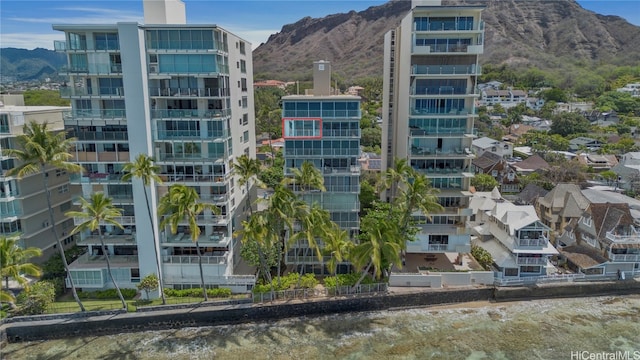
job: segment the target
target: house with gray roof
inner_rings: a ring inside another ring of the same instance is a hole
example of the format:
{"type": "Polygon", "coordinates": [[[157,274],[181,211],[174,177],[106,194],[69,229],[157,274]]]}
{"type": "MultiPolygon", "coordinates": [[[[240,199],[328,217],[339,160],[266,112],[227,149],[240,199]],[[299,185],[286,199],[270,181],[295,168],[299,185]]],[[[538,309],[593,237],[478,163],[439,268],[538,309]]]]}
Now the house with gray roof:
{"type": "MultiPolygon", "coordinates": [[[[557,185],[548,193],[544,197],[538,198],[536,205],[537,214],[540,216],[541,221],[553,231],[560,234],[571,219],[579,219],[583,214],[584,210],[586,210],[590,203],[588,199],[583,195],[579,186],[575,184],[562,183],[557,185]]],[[[555,238],[555,234],[552,233],[552,238],[555,238]]]]}
{"type": "Polygon", "coordinates": [[[526,278],[533,278],[557,273],[556,269],[550,262],[551,257],[559,253],[550,243],[549,238],[550,228],[543,224],[538,217],[534,207],[530,205],[516,205],[501,198],[496,188],[490,193],[475,193],[470,202],[470,206],[476,215],[474,222],[469,224],[475,236],[474,245],[479,246],[490,253],[494,261],[496,279],[504,280],[516,280],[526,278]]]}
{"type": "Polygon", "coordinates": [[[576,137],[576,138],[569,140],[569,151],[574,152],[574,153],[579,151],[584,150],[591,152],[597,152],[602,147],[603,143],[596,139],[585,137],[576,137]]]}
{"type": "Polygon", "coordinates": [[[614,275],[619,272],[632,275],[640,272],[640,233],[631,214],[629,205],[625,203],[592,203],[578,220],[569,224],[562,235],[558,239],[558,244],[562,254],[571,266],[588,275],[614,275]]]}
{"type": "Polygon", "coordinates": [[[497,140],[487,137],[484,137],[473,140],[472,147],[477,156],[480,156],[486,152],[490,152],[495,154],[503,158],[508,158],[513,156],[513,144],[511,143],[497,140]]]}

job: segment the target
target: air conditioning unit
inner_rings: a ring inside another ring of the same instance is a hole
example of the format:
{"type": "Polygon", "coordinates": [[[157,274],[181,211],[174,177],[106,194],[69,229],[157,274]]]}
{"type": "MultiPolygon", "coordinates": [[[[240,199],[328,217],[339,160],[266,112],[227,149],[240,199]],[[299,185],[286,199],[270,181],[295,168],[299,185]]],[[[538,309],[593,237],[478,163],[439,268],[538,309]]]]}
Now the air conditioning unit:
{"type": "Polygon", "coordinates": [[[149,72],[152,73],[157,73],[158,71],[158,66],[156,65],[150,65],[149,68],[149,72]]]}
{"type": "Polygon", "coordinates": [[[44,228],[48,227],[50,223],[48,222],[50,221],[47,220],[43,221],[42,226],[44,228]]]}

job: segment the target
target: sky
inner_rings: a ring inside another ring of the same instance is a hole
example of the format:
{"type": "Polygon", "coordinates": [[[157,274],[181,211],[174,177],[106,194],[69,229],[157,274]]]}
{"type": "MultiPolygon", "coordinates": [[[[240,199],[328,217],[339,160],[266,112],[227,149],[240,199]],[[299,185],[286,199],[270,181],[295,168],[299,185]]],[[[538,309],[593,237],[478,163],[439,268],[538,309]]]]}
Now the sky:
{"type": "MultiPolygon", "coordinates": [[[[125,22],[143,22],[142,0],[113,0],[109,1],[91,0],[58,0],[52,1],[16,0],[0,0],[0,47],[13,47],[31,49],[38,47],[53,49],[53,40],[64,40],[63,32],[52,31],[52,24],[91,24],[125,22]]],[[[323,17],[330,14],[364,10],[371,6],[381,5],[387,1],[351,0],[334,1],[330,0],[263,0],[259,1],[239,0],[182,0],[186,3],[187,22],[195,24],[216,24],[252,43],[254,49],[268,39],[269,35],[279,32],[284,25],[293,23],[306,16],[323,17]]],[[[577,0],[582,7],[601,14],[621,16],[631,23],[640,26],[640,0],[577,0]]]]}

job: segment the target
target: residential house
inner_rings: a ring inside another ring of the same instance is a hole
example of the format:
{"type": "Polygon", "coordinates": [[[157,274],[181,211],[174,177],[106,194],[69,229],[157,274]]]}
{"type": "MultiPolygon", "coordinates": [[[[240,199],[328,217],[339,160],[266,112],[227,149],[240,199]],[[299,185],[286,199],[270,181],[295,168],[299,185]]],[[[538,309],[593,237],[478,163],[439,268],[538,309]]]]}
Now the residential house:
{"type": "Polygon", "coordinates": [[[557,185],[548,193],[544,197],[538,198],[536,205],[536,209],[542,222],[557,234],[561,234],[568,223],[573,219],[577,219],[581,217],[584,211],[590,204],[589,200],[583,195],[579,186],[574,184],[570,184],[563,183],[557,185]]]}
{"type": "Polygon", "coordinates": [[[596,139],[585,137],[577,137],[569,140],[569,151],[575,153],[581,151],[597,152],[602,147],[603,143],[596,139]]]}
{"type": "Polygon", "coordinates": [[[510,193],[519,192],[519,181],[515,171],[509,167],[507,161],[498,155],[491,152],[484,152],[483,154],[472,161],[472,171],[476,174],[488,174],[494,177],[499,184],[501,192],[510,193]]]}
{"type": "Polygon", "coordinates": [[[580,163],[596,171],[602,171],[609,170],[618,164],[618,161],[615,155],[600,155],[580,153],[577,158],[580,163]]]}
{"type": "Polygon", "coordinates": [[[503,137],[502,141],[508,141],[513,143],[517,143],[520,138],[526,133],[530,131],[535,129],[533,126],[521,124],[512,124],[507,130],[507,134],[503,137]]]}
{"type": "Polygon", "coordinates": [[[470,207],[476,215],[474,222],[469,224],[477,237],[473,244],[481,247],[490,253],[494,261],[496,279],[507,280],[539,277],[556,273],[556,269],[550,262],[551,257],[559,253],[549,242],[549,235],[550,229],[540,221],[533,206],[529,205],[516,205],[501,198],[495,188],[491,193],[475,193],[471,200],[470,207]]]}
{"type": "Polygon", "coordinates": [[[629,205],[625,203],[592,203],[578,220],[569,225],[566,230],[558,240],[562,253],[573,266],[588,275],[616,275],[619,271],[632,274],[640,272],[640,234],[633,218],[630,213],[629,205]],[[588,255],[591,261],[575,254],[588,255]]]}
{"type": "Polygon", "coordinates": [[[377,172],[381,171],[381,156],[375,153],[369,152],[363,152],[361,156],[358,161],[361,165],[362,170],[376,171],[377,172]]]}
{"type": "Polygon", "coordinates": [[[513,107],[520,103],[525,103],[527,98],[526,92],[522,90],[515,90],[511,89],[505,90],[496,90],[487,88],[481,91],[481,98],[479,101],[479,105],[484,106],[493,106],[499,104],[504,108],[508,108],[513,107]]]}
{"type": "Polygon", "coordinates": [[[472,144],[472,148],[476,156],[480,156],[486,152],[490,152],[495,154],[503,158],[513,157],[513,144],[508,142],[501,141],[492,139],[488,137],[483,137],[473,140],[472,144]]]}
{"type": "Polygon", "coordinates": [[[546,170],[550,168],[550,166],[543,158],[538,155],[532,155],[526,159],[518,162],[510,163],[510,166],[519,174],[524,175],[528,175],[534,172],[541,170],[546,170]]]}
{"type": "Polygon", "coordinates": [[[617,187],[626,190],[632,190],[636,191],[640,190],[640,152],[631,152],[623,155],[619,161],[619,163],[611,168],[611,171],[615,172],[618,176],[618,180],[616,184],[617,187]]]}
{"type": "Polygon", "coordinates": [[[535,111],[537,111],[541,110],[545,103],[545,100],[541,98],[533,97],[528,97],[526,101],[526,106],[531,109],[535,111]]]}
{"type": "Polygon", "coordinates": [[[254,88],[271,87],[273,87],[278,88],[283,90],[287,87],[287,83],[282,81],[276,80],[262,80],[264,81],[260,81],[254,82],[254,88]]]}
{"type": "Polygon", "coordinates": [[[627,93],[629,94],[633,97],[640,97],[640,83],[629,83],[631,84],[627,84],[623,87],[616,90],[619,92],[627,93]]]}
{"type": "Polygon", "coordinates": [[[494,81],[496,80],[485,83],[481,83],[477,85],[478,89],[481,90],[486,90],[490,89],[494,90],[498,90],[502,87],[503,83],[498,81],[494,81]]]}
{"type": "Polygon", "coordinates": [[[531,183],[525,186],[515,197],[513,202],[518,205],[535,205],[538,199],[545,196],[549,191],[535,184],[531,183]]]}

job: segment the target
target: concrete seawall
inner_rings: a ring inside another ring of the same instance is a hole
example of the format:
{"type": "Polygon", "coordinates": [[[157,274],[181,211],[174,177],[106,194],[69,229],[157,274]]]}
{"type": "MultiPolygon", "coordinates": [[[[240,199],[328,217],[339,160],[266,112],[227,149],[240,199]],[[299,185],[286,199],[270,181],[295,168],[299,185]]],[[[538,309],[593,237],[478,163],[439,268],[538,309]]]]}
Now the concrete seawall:
{"type": "Polygon", "coordinates": [[[261,305],[241,304],[135,313],[125,313],[79,318],[66,318],[37,321],[27,321],[4,324],[0,329],[2,338],[12,342],[40,340],[85,336],[92,336],[131,332],[205,326],[223,325],[265,321],[307,316],[319,316],[338,313],[375,311],[474,301],[508,301],[547,298],[606,295],[640,294],[640,282],[634,281],[619,282],[560,284],[515,288],[482,288],[450,290],[435,290],[407,293],[395,293],[382,295],[332,299],[300,300],[284,303],[261,305]]]}

